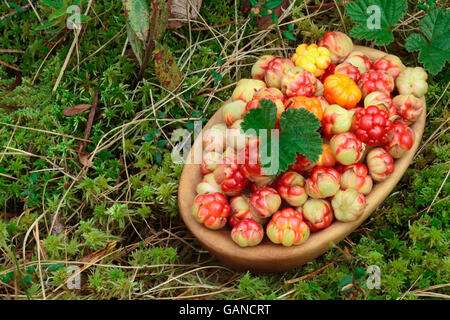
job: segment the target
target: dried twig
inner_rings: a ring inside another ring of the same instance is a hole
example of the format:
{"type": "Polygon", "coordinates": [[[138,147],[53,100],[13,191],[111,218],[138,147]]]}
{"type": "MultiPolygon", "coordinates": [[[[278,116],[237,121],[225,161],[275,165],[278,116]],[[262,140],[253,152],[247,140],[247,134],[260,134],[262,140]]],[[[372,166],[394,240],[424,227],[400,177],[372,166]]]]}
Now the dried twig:
{"type": "Polygon", "coordinates": [[[2,65],[6,67],[14,70],[20,72],[21,72],[23,71],[19,68],[15,66],[1,60],[0,61],[0,65],[2,65]]]}
{"type": "Polygon", "coordinates": [[[334,260],[322,267],[309,274],[293,279],[285,281],[285,284],[290,284],[295,283],[301,281],[310,279],[330,266],[336,263],[346,260],[347,259],[341,258],[340,259],[334,260]]]}
{"type": "Polygon", "coordinates": [[[21,84],[22,80],[22,76],[20,74],[16,76],[16,78],[12,84],[6,88],[4,89],[7,91],[11,91],[15,89],[15,88],[21,84]]]}

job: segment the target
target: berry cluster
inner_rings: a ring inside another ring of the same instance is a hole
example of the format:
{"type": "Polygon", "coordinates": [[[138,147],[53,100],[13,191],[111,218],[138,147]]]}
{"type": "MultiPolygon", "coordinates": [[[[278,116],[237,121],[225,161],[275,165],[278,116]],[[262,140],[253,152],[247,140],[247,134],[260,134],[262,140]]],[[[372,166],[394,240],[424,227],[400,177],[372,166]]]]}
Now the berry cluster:
{"type": "Polygon", "coordinates": [[[198,186],[192,213],[197,221],[212,229],[221,229],[228,223],[231,228],[231,239],[241,247],[255,246],[262,242],[265,236],[274,243],[286,246],[299,245],[306,241],[311,232],[317,232],[330,226],[334,220],[345,222],[354,221],[360,218],[366,206],[366,197],[371,191],[375,183],[385,181],[394,171],[394,159],[400,158],[413,147],[415,135],[409,126],[416,121],[425,109],[424,95],[428,89],[427,75],[422,68],[405,68],[398,57],[387,54],[373,62],[361,52],[353,50],[352,39],[340,32],[328,32],[318,44],[301,44],[291,59],[263,55],[252,67],[252,79],[243,79],[238,82],[231,99],[222,109],[225,124],[216,125],[203,137],[204,155],[201,168],[204,178],[198,186]],[[322,153],[316,162],[312,162],[304,155],[297,153],[296,161],[289,166],[289,170],[275,177],[266,174],[259,162],[259,141],[257,137],[245,136],[240,130],[243,118],[251,109],[260,108],[262,99],[272,100],[277,109],[278,126],[281,114],[286,110],[303,108],[315,115],[322,125],[320,130],[323,140],[322,153]],[[229,141],[235,142],[230,148],[229,141]]]}

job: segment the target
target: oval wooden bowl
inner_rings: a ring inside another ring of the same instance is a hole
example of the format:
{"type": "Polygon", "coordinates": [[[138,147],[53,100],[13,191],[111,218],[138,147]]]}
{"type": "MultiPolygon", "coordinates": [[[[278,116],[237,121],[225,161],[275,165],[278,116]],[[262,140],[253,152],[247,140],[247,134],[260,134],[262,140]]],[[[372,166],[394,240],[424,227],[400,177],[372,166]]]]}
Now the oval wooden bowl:
{"type": "MultiPolygon", "coordinates": [[[[351,222],[344,223],[335,220],[330,227],[320,231],[312,233],[307,241],[303,245],[289,247],[273,244],[266,236],[261,244],[255,247],[245,248],[240,247],[232,241],[229,227],[216,231],[208,229],[196,221],[192,214],[193,201],[196,195],[195,187],[202,179],[202,175],[200,165],[186,164],[183,170],[179,186],[178,200],[181,215],[186,225],[202,245],[221,261],[237,270],[250,270],[254,272],[279,272],[303,265],[321,255],[331,248],[332,243],[336,244],[342,240],[360,225],[384,200],[391,192],[403,175],[412,160],[422,138],[426,117],[425,109],[420,118],[411,126],[415,133],[415,141],[413,147],[401,158],[395,161],[395,170],[391,176],[383,182],[375,184],[370,194],[366,196],[367,205],[364,212],[358,220],[351,222]]],[[[362,51],[372,60],[379,58],[386,53],[371,48],[356,46],[354,50],[362,51]]],[[[212,125],[225,122],[220,108],[203,129],[209,129],[212,125]]],[[[195,150],[202,147],[202,142],[198,138],[194,143],[189,159],[195,150]]]]}

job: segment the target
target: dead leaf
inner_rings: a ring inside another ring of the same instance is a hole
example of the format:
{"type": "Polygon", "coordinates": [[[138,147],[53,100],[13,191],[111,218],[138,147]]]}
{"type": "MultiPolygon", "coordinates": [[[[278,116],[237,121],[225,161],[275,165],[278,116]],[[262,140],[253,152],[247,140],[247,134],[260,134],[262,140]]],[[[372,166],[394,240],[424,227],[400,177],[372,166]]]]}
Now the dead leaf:
{"type": "Polygon", "coordinates": [[[65,228],[65,226],[61,219],[61,215],[59,214],[50,214],[50,221],[52,221],[52,223],[51,234],[56,235],[58,235],[64,232],[65,228]]]}
{"type": "Polygon", "coordinates": [[[91,108],[93,106],[90,104],[80,104],[73,107],[69,107],[63,110],[62,113],[64,115],[68,117],[74,116],[79,114],[91,108]]]}
{"type": "Polygon", "coordinates": [[[158,79],[162,86],[170,91],[174,91],[178,87],[182,80],[181,72],[175,60],[171,54],[167,49],[162,46],[158,46],[153,56],[155,64],[155,71],[158,79]]]}
{"type": "Polygon", "coordinates": [[[90,168],[93,166],[93,162],[89,160],[89,159],[88,155],[84,154],[82,154],[78,157],[80,158],[80,162],[82,165],[87,167],[90,168]]]}
{"type": "Polygon", "coordinates": [[[16,216],[15,215],[11,213],[7,212],[1,212],[0,210],[0,217],[12,218],[16,216]]]}

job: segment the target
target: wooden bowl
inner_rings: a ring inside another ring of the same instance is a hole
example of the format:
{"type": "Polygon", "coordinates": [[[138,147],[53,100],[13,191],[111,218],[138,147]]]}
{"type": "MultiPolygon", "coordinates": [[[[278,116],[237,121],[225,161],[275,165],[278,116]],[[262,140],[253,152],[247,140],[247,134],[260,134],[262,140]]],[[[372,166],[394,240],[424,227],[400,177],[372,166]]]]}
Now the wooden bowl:
{"type": "MultiPolygon", "coordinates": [[[[195,187],[202,179],[200,165],[185,164],[179,186],[178,201],[181,215],[186,225],[202,245],[221,261],[237,270],[250,270],[254,272],[276,272],[283,271],[300,266],[318,257],[330,249],[332,243],[336,244],[342,240],[360,225],[384,200],[391,192],[403,175],[412,160],[421,140],[425,126],[426,110],[424,109],[422,115],[411,127],[415,133],[415,139],[413,147],[401,158],[395,161],[395,170],[391,176],[383,182],[374,184],[372,191],[366,197],[367,205],[364,212],[356,221],[343,223],[335,220],[330,227],[320,231],[312,233],[307,241],[301,245],[288,247],[274,244],[265,237],[262,243],[257,246],[244,248],[240,247],[232,241],[229,227],[216,231],[208,229],[196,221],[192,214],[193,201],[196,195],[195,187]]],[[[361,51],[372,60],[382,57],[385,53],[371,48],[355,46],[355,50],[361,51]]],[[[209,129],[212,125],[225,122],[220,108],[203,129],[209,129]]],[[[194,153],[192,151],[202,147],[202,142],[198,138],[194,143],[190,156],[194,153]]]]}

